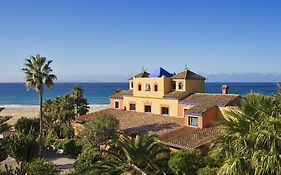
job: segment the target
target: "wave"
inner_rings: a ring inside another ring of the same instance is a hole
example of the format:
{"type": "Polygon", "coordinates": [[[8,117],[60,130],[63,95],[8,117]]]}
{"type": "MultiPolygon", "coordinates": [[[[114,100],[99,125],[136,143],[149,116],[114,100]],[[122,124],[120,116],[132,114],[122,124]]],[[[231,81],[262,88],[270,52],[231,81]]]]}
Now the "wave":
{"type": "Polygon", "coordinates": [[[32,107],[36,108],[34,107],[39,107],[39,105],[29,105],[15,104],[3,104],[5,105],[1,104],[0,107],[9,108],[23,108],[32,107]]]}

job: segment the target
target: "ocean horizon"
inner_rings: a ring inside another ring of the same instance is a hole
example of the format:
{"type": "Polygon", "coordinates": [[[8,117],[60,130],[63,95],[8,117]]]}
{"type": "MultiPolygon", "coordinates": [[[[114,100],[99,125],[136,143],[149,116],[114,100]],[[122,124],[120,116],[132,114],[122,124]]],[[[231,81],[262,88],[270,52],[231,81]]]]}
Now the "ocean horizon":
{"type": "MultiPolygon", "coordinates": [[[[84,91],[84,95],[87,99],[90,106],[104,106],[109,105],[109,97],[115,90],[120,89],[128,89],[129,84],[125,82],[117,83],[78,83],[74,82],[72,83],[56,83],[54,87],[50,89],[45,88],[43,100],[52,99],[59,95],[70,93],[71,89],[74,85],[78,84],[82,87],[84,91]]],[[[24,83],[0,83],[0,107],[34,107],[38,106],[38,95],[33,89],[27,90],[24,83]]],[[[267,95],[271,95],[277,90],[278,82],[206,82],[205,89],[205,93],[221,93],[221,86],[226,83],[229,87],[229,93],[233,94],[237,94],[244,95],[248,93],[253,92],[261,93],[267,95]]]]}

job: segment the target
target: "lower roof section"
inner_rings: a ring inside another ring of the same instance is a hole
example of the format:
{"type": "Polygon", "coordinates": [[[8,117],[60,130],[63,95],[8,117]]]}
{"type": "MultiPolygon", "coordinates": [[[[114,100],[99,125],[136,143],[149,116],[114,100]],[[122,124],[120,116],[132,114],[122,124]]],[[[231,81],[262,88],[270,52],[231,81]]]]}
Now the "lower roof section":
{"type": "Polygon", "coordinates": [[[172,147],[183,149],[194,149],[209,143],[216,138],[221,131],[222,131],[223,127],[219,126],[211,127],[202,129],[189,127],[186,126],[168,133],[159,136],[161,142],[172,147]]]}
{"type": "Polygon", "coordinates": [[[219,126],[215,127],[211,127],[202,129],[184,126],[184,119],[175,117],[164,117],[160,115],[143,113],[122,110],[110,109],[106,109],[101,111],[87,114],[81,116],[76,119],[76,122],[80,123],[84,123],[94,118],[95,116],[105,114],[110,114],[114,116],[119,120],[120,126],[119,130],[129,135],[133,135],[154,134],[158,136],[161,142],[169,146],[181,149],[192,149],[197,148],[210,142],[219,135],[222,129],[223,128],[219,126]]]}
{"type": "Polygon", "coordinates": [[[133,94],[133,90],[121,90],[117,92],[110,96],[110,98],[112,98],[123,99],[123,95],[124,96],[132,95],[133,94]]]}

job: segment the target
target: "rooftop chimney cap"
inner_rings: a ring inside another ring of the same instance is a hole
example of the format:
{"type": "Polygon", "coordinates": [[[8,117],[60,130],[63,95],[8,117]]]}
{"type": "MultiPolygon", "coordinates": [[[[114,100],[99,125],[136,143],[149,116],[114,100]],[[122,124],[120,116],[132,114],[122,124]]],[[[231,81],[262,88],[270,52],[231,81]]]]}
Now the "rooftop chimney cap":
{"type": "Polygon", "coordinates": [[[228,92],[229,86],[227,85],[222,85],[221,90],[222,88],[222,94],[228,94],[228,92]]]}
{"type": "Polygon", "coordinates": [[[229,86],[227,85],[222,85],[223,90],[224,89],[229,88],[229,86]]]}

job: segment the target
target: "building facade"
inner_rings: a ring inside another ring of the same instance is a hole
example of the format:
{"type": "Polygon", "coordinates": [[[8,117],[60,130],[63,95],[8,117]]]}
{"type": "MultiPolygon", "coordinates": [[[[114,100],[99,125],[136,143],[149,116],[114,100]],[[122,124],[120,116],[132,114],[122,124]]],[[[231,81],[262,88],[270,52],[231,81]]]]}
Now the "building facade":
{"type": "Polygon", "coordinates": [[[161,67],[150,73],[144,71],[136,75],[129,79],[129,90],[122,90],[113,94],[110,98],[110,107],[116,109],[155,114],[161,115],[167,117],[177,117],[184,118],[185,125],[191,127],[204,128],[210,126],[213,120],[219,117],[223,116],[225,110],[232,106],[238,106],[239,95],[227,93],[228,86],[223,86],[222,94],[212,94],[204,93],[205,87],[205,77],[186,69],[178,74],[172,74],[161,67]]]}

